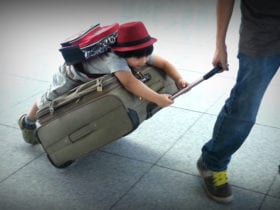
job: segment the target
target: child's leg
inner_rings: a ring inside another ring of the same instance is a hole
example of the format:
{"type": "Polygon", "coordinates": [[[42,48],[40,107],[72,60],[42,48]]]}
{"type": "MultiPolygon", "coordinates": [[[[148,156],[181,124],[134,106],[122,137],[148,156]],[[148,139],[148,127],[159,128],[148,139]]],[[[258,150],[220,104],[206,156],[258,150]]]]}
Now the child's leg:
{"type": "Polygon", "coordinates": [[[33,144],[33,145],[39,143],[35,134],[36,128],[36,114],[38,110],[38,108],[37,103],[34,103],[28,115],[26,114],[23,115],[19,118],[18,123],[19,126],[22,132],[23,139],[28,143],[33,144]]]}
{"type": "Polygon", "coordinates": [[[34,122],[36,121],[36,114],[39,108],[38,107],[36,102],[35,102],[32,107],[28,115],[27,114],[27,118],[34,122]]]}

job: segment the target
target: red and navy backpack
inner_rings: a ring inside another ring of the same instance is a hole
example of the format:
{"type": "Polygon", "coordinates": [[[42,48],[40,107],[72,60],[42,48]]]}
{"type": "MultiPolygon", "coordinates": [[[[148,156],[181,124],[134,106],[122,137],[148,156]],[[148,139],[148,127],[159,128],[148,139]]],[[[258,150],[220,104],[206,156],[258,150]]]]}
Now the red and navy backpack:
{"type": "Polygon", "coordinates": [[[61,48],[59,49],[67,65],[72,65],[78,64],[90,58],[104,53],[109,51],[112,45],[116,42],[117,34],[119,27],[118,23],[111,24],[113,25],[100,26],[100,24],[95,25],[84,31],[67,39],[61,43],[61,48]]]}

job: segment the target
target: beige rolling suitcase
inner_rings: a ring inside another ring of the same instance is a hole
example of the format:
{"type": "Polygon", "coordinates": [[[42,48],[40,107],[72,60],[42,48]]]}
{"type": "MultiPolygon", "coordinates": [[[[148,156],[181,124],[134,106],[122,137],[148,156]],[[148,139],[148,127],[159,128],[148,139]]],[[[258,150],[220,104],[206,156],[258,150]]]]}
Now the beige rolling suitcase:
{"type": "MultiPolygon", "coordinates": [[[[39,125],[36,133],[42,146],[47,154],[49,160],[55,167],[62,168],[69,166],[74,160],[126,135],[136,129],[138,125],[158,111],[159,109],[155,104],[145,101],[125,90],[113,75],[105,75],[75,88],[66,94],[56,99],[39,110],[37,114],[39,125]]],[[[160,70],[150,66],[145,66],[136,76],[140,80],[154,90],[160,93],[167,93],[172,95],[178,91],[177,87],[173,80],[160,70]]]]}

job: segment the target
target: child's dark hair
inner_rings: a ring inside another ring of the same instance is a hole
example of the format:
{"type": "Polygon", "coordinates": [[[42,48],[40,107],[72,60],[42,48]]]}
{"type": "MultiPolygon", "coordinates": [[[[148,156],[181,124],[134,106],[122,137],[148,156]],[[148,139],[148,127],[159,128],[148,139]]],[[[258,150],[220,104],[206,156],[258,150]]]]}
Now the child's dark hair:
{"type": "Polygon", "coordinates": [[[120,52],[115,51],[115,55],[116,54],[120,57],[125,58],[129,58],[134,57],[139,58],[148,56],[152,54],[154,47],[153,49],[153,45],[152,45],[150,46],[149,46],[145,48],[140,49],[132,51],[120,52]]]}

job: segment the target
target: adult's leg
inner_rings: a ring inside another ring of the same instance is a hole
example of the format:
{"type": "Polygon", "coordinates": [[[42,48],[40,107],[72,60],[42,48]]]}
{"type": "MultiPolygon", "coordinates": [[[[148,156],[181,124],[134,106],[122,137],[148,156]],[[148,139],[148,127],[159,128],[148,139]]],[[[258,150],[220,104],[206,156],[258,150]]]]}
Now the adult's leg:
{"type": "Polygon", "coordinates": [[[259,107],[264,94],[269,84],[279,67],[280,63],[280,56],[276,56],[260,58],[251,57],[243,54],[239,54],[239,69],[236,83],[232,89],[229,97],[226,101],[225,104],[219,114],[214,127],[212,139],[205,144],[202,149],[202,157],[204,162],[211,171],[221,171],[226,170],[232,154],[241,146],[250,132],[255,122],[259,107]]]}

